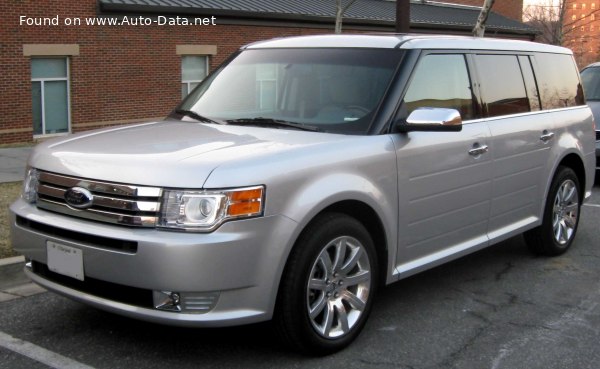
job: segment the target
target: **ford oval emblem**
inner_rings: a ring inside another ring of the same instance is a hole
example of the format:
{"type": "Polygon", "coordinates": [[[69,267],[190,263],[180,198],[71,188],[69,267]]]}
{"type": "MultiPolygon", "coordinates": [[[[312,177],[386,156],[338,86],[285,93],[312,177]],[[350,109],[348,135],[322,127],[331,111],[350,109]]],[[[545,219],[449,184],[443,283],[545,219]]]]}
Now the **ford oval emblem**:
{"type": "Polygon", "coordinates": [[[67,204],[72,207],[78,209],[86,209],[92,206],[93,202],[93,197],[92,193],[88,190],[84,188],[80,187],[74,187],[67,190],[64,195],[64,198],[67,204]]]}

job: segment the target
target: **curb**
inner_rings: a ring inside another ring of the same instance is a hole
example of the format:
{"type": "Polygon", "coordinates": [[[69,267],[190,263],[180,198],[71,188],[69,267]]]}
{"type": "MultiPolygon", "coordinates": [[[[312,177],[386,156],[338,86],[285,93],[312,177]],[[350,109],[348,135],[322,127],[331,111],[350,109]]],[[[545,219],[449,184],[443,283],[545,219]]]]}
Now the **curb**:
{"type": "Polygon", "coordinates": [[[15,256],[17,257],[13,257],[2,259],[0,259],[0,267],[2,267],[14,264],[20,263],[24,263],[26,261],[25,260],[24,256],[15,256]]]}
{"type": "Polygon", "coordinates": [[[29,279],[26,276],[23,271],[25,263],[25,258],[22,256],[18,256],[5,259],[0,259],[0,291],[5,291],[9,289],[30,283],[29,279]]]}

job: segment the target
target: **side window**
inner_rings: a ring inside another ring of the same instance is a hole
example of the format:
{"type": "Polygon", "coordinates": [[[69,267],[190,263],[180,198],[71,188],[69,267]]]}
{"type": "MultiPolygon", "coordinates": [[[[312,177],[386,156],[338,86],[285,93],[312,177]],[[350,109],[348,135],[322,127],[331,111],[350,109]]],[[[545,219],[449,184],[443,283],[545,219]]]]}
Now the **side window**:
{"type": "Polygon", "coordinates": [[[535,73],[538,83],[540,91],[543,110],[570,107],[580,105],[584,105],[583,90],[577,72],[575,63],[571,55],[563,54],[540,54],[535,54],[535,60],[536,64],[535,73]]]}
{"type": "Polygon", "coordinates": [[[519,61],[523,75],[524,79],[530,106],[532,111],[537,111],[541,110],[541,108],[539,92],[536,81],[534,76],[530,58],[527,56],[519,56],[519,61]]]}
{"type": "Polygon", "coordinates": [[[476,59],[478,72],[481,82],[481,87],[484,104],[487,108],[487,114],[489,117],[521,113],[530,111],[529,100],[525,89],[524,82],[517,56],[513,55],[477,55],[476,59]]]}
{"type": "Polygon", "coordinates": [[[32,58],[31,64],[32,103],[33,111],[33,132],[35,136],[69,132],[69,89],[68,58],[32,58]]]}
{"type": "Polygon", "coordinates": [[[463,120],[474,119],[474,107],[470,81],[464,55],[452,54],[431,54],[424,57],[419,61],[405,96],[404,103],[408,115],[414,110],[420,107],[451,108],[458,110],[463,120]]]}
{"type": "Polygon", "coordinates": [[[182,98],[184,98],[207,76],[208,70],[208,56],[190,55],[185,55],[181,57],[182,93],[182,98]]]}

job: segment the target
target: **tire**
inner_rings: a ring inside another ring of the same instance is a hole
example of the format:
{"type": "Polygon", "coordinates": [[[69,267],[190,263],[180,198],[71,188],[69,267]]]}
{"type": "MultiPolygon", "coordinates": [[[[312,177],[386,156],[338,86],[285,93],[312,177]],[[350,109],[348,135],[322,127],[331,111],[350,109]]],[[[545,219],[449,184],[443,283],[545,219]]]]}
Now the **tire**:
{"type": "Polygon", "coordinates": [[[358,336],[369,316],[378,281],[378,267],[375,249],[372,239],[365,227],[357,220],[344,214],[328,213],[316,217],[301,234],[288,260],[279,290],[274,322],[281,337],[293,349],[302,353],[312,355],[324,355],[336,352],[346,347],[358,336]]]}
{"type": "Polygon", "coordinates": [[[581,206],[580,186],[578,178],[574,171],[568,167],[560,166],[557,171],[552,181],[546,202],[543,217],[542,224],[524,234],[527,245],[534,253],[544,255],[554,256],[562,254],[569,249],[575,237],[578,225],[581,206]]]}

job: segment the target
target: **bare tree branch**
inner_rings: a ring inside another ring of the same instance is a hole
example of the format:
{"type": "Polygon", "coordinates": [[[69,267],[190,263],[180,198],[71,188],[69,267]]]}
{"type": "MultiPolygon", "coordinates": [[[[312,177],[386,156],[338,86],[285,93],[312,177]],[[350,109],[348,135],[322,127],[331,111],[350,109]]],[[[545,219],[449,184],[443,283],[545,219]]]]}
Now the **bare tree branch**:
{"type": "Polygon", "coordinates": [[[495,1],[496,0],[485,0],[483,5],[476,24],[473,29],[473,35],[476,37],[483,37],[485,32],[485,25],[491,9],[495,1]]]}
{"type": "Polygon", "coordinates": [[[357,0],[336,0],[336,12],[335,29],[335,33],[339,35],[342,31],[342,22],[344,13],[348,10],[348,8],[357,0]]]}

